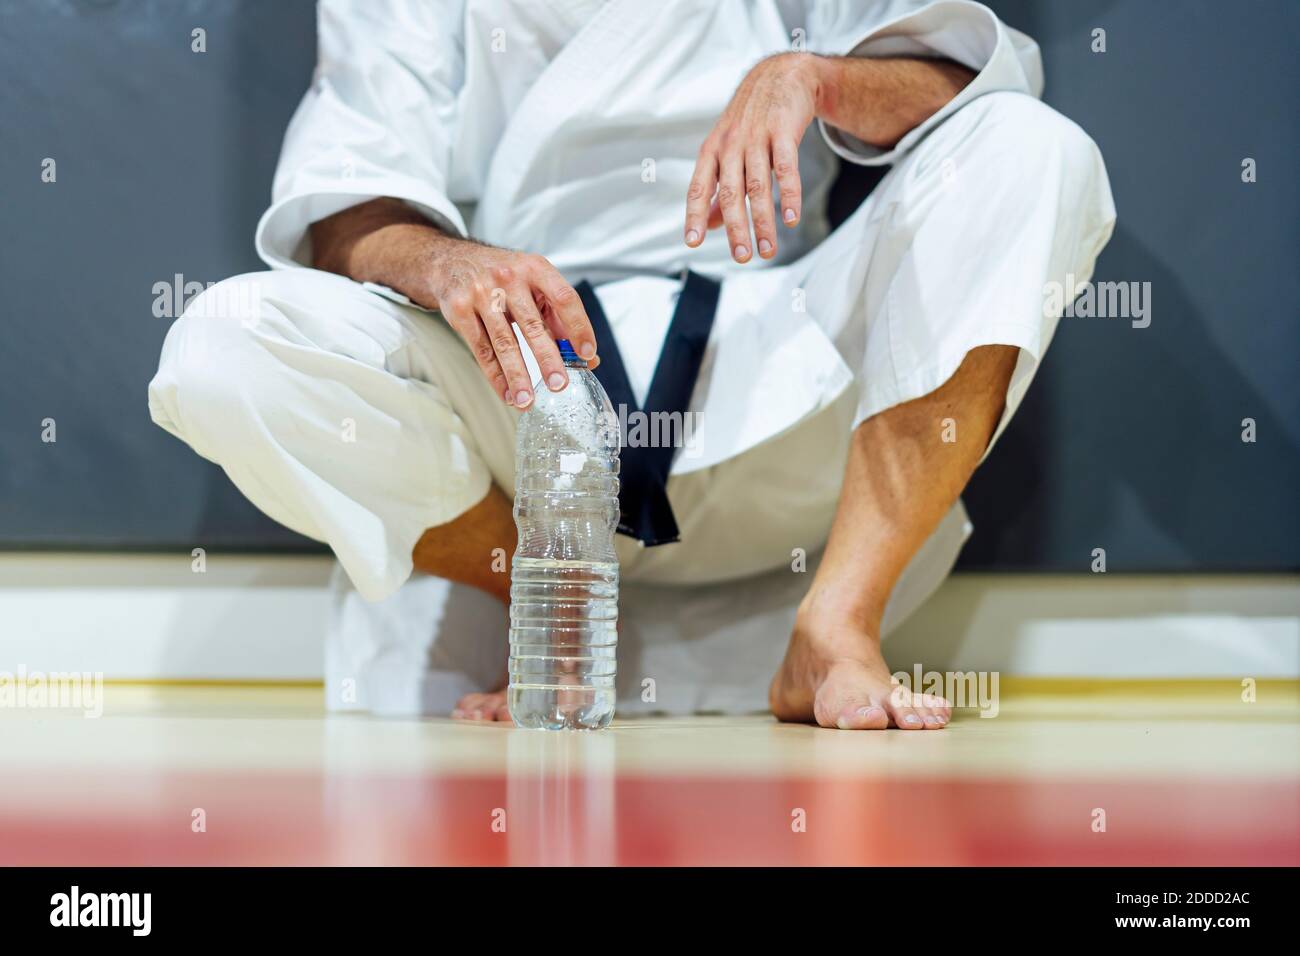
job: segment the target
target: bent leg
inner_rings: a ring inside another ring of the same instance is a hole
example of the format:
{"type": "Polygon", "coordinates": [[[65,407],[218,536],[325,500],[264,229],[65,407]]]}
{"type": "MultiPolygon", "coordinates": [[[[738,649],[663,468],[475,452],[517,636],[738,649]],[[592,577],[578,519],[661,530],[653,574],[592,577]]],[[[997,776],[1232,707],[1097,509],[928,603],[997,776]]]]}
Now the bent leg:
{"type": "Polygon", "coordinates": [[[976,467],[1001,416],[1018,349],[1006,345],[972,349],[953,376],[936,391],[873,416],[854,430],[838,507],[824,555],[799,611],[786,657],[770,688],[770,706],[779,720],[816,721],[819,725],[844,729],[880,729],[891,725],[907,729],[938,729],[946,724],[951,713],[947,702],[894,687],[880,648],[880,626],[886,603],[905,566],[955,502],[976,467]]]}
{"type": "Polygon", "coordinates": [[[482,378],[469,352],[437,316],[393,304],[340,277],[307,269],[243,275],[218,284],[194,299],[168,332],[158,372],[148,390],[153,419],[223,468],[237,487],[262,511],[293,530],[330,545],[360,593],[371,602],[392,594],[412,572],[416,548],[428,529],[452,524],[485,499],[494,483],[513,491],[514,415],[482,378]]]}
{"type": "Polygon", "coordinates": [[[517,541],[511,502],[496,485],[492,485],[480,501],[450,522],[426,529],[414,546],[412,557],[415,568],[423,572],[473,586],[508,604],[510,597],[510,567],[517,541]]]}
{"type": "MultiPolygon", "coordinates": [[[[497,486],[492,485],[482,500],[451,522],[427,529],[416,544],[412,556],[416,568],[426,573],[467,584],[486,592],[508,607],[510,597],[510,570],[517,539],[511,502],[497,486]]],[[[506,679],[503,675],[499,684],[491,691],[466,694],[458,700],[451,714],[454,719],[477,721],[510,721],[505,691],[506,679]]]]}
{"type": "Polygon", "coordinates": [[[822,564],[799,611],[786,657],[770,688],[770,704],[778,717],[852,729],[943,727],[949,715],[947,702],[914,698],[905,688],[893,688],[879,646],[881,615],[900,574],[955,502],[974,469],[1019,403],[1053,335],[1061,310],[1048,306],[1047,283],[1087,279],[1114,223],[1114,210],[1099,152],[1079,128],[1034,99],[1017,94],[990,94],[963,108],[917,145],[831,240],[808,274],[809,304],[850,364],[856,361],[861,395],[845,478],[822,564]]]}

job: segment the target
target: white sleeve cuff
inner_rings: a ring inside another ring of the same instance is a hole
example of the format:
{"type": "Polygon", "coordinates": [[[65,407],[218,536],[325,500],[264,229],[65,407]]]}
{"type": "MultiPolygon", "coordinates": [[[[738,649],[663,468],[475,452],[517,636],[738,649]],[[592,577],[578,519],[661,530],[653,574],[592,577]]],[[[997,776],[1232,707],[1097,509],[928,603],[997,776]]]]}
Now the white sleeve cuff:
{"type": "Polygon", "coordinates": [[[258,254],[271,268],[312,267],[312,255],[309,226],[313,223],[349,207],[377,198],[388,197],[400,199],[428,218],[439,228],[451,235],[467,236],[467,229],[459,210],[447,197],[425,183],[399,176],[388,176],[380,180],[344,179],[304,184],[275,201],[258,222],[255,241],[258,254]]]}
{"type": "Polygon", "coordinates": [[[975,78],[940,110],[903,136],[893,148],[886,151],[865,143],[856,137],[819,119],[817,123],[827,144],[841,159],[861,165],[888,165],[899,160],[934,127],[973,99],[994,91],[1013,91],[1041,96],[1043,77],[1037,45],[1028,37],[1004,26],[986,6],[966,0],[941,0],[874,29],[849,46],[844,55],[878,57],[926,57],[950,59],[978,73],[975,78]]]}

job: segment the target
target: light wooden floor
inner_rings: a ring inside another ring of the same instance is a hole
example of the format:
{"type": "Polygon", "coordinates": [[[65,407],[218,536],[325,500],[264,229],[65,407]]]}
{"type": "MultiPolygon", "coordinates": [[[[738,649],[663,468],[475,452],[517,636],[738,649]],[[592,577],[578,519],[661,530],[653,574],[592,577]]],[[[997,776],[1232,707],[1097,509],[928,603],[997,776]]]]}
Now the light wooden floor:
{"type": "Polygon", "coordinates": [[[1244,702],[1238,682],[1136,684],[1004,680],[996,718],[961,711],[946,731],[852,733],[776,723],[766,716],[635,719],[594,734],[551,734],[437,720],[390,720],[323,714],[319,687],[106,686],[103,717],[32,708],[0,708],[5,783],[0,792],[0,863],[338,863],[843,864],[1186,863],[1195,865],[1300,863],[1300,687],[1293,682],[1260,683],[1255,703],[1244,702]]]}

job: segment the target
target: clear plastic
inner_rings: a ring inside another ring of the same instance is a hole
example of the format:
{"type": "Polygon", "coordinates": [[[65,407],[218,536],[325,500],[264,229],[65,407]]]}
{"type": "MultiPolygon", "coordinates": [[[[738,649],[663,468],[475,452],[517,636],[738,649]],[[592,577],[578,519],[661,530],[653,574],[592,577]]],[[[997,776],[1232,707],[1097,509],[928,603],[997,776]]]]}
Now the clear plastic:
{"type": "Polygon", "coordinates": [[[618,521],[618,419],[602,386],[585,363],[564,349],[570,384],[558,393],[537,385],[534,404],[520,417],[517,434],[516,487],[514,513],[519,539],[512,566],[508,706],[516,726],[533,729],[603,729],[614,715],[619,571],[613,540],[618,521]]]}

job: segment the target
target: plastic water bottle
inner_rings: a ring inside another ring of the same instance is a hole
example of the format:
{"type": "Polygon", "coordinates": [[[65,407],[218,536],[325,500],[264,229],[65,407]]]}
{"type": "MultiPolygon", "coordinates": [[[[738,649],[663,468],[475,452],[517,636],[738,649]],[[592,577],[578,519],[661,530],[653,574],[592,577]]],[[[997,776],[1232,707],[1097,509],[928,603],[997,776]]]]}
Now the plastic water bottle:
{"type": "Polygon", "coordinates": [[[517,434],[516,490],[514,511],[519,540],[512,564],[508,706],[516,726],[538,729],[600,729],[610,724],[615,707],[618,571],[614,540],[618,519],[619,423],[604,388],[566,339],[558,344],[569,376],[569,385],[558,393],[537,384],[534,404],[519,418],[517,434]]]}

